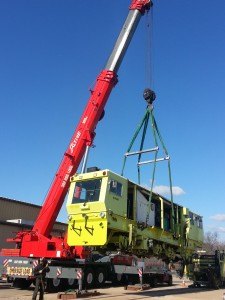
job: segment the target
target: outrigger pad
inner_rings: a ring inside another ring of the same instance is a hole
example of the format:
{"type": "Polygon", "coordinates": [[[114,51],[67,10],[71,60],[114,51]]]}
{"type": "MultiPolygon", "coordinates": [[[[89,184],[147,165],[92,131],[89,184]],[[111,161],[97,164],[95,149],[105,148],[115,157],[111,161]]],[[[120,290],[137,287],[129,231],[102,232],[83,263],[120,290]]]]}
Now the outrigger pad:
{"type": "Polygon", "coordinates": [[[73,292],[62,292],[58,293],[57,298],[58,299],[64,299],[62,300],[72,299],[83,298],[96,296],[100,295],[100,292],[95,291],[91,292],[85,291],[75,291],[73,292]]]}

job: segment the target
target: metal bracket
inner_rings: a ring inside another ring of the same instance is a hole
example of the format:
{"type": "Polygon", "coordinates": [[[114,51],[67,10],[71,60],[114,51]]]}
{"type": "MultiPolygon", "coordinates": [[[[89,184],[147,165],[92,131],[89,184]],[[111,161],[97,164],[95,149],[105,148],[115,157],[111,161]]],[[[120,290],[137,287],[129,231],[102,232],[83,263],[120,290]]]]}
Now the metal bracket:
{"type": "Polygon", "coordinates": [[[82,230],[80,225],[80,228],[76,228],[75,225],[75,221],[74,219],[72,226],[71,224],[71,229],[75,231],[74,232],[80,236],[81,236],[81,232],[82,230]]]}

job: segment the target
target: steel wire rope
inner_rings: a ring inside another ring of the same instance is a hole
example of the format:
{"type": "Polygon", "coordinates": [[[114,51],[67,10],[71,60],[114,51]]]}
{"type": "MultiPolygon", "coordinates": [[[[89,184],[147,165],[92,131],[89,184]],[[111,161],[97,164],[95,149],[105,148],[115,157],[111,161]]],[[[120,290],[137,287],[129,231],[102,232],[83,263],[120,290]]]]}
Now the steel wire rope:
{"type": "Polygon", "coordinates": [[[154,6],[152,6],[151,10],[147,12],[145,19],[146,37],[146,41],[145,46],[146,44],[145,55],[145,74],[146,86],[149,86],[153,91],[154,89],[154,82],[153,78],[154,73],[153,56],[154,49],[153,44],[153,22],[154,10],[154,6]]]}
{"type": "MultiPolygon", "coordinates": [[[[154,5],[151,10],[146,15],[146,62],[145,66],[146,78],[146,86],[149,86],[153,91],[154,89],[154,84],[153,77],[154,79],[153,60],[153,27],[154,5]]],[[[150,192],[148,202],[148,206],[146,218],[146,225],[148,224],[151,207],[153,191],[154,184],[155,180],[156,164],[158,153],[158,151],[155,151],[154,158],[154,162],[152,171],[151,182],[150,192]]],[[[155,145],[155,148],[158,147],[157,137],[155,129],[155,125],[154,121],[153,110],[154,108],[152,104],[147,107],[150,118],[153,137],[155,145]]]]}

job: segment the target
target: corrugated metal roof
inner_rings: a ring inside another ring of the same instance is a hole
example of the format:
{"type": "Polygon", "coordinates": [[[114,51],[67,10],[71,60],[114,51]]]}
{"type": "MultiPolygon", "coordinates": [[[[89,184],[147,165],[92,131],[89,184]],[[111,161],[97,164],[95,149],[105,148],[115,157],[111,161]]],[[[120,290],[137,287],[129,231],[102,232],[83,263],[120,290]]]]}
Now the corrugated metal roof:
{"type": "MultiPolygon", "coordinates": [[[[12,202],[23,205],[34,208],[39,209],[42,207],[39,205],[34,204],[27,202],[22,201],[8,198],[0,196],[0,201],[9,202],[11,205],[12,203],[12,202]]],[[[57,221],[56,224],[67,225],[66,223],[60,222],[57,221]]]]}
{"type": "Polygon", "coordinates": [[[14,199],[12,199],[0,196],[0,200],[8,201],[9,202],[13,202],[11,201],[18,203],[19,203],[30,206],[39,208],[42,206],[34,204],[18,200],[14,199]]]}

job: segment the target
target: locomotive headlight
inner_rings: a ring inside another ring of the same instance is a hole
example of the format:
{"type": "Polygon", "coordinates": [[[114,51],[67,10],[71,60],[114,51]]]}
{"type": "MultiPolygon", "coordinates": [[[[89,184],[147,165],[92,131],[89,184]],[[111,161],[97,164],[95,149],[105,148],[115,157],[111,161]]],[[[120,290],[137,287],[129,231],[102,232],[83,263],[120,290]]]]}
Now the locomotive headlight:
{"type": "Polygon", "coordinates": [[[106,212],[100,212],[99,216],[102,218],[104,218],[106,214],[104,213],[106,212]]]}

